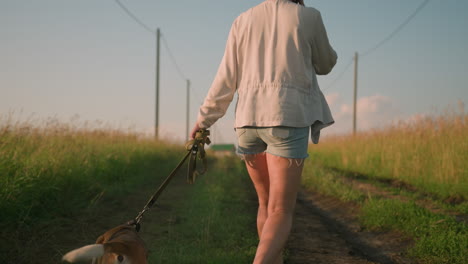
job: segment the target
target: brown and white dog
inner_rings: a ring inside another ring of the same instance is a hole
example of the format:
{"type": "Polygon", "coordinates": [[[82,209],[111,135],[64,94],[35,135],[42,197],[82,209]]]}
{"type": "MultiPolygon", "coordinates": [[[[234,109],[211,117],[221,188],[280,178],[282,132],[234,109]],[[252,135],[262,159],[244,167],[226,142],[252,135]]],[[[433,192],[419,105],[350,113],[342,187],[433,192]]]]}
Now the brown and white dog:
{"type": "Polygon", "coordinates": [[[72,263],[88,261],[92,261],[93,264],[147,264],[147,251],[143,241],[137,234],[134,226],[128,225],[121,225],[107,231],[97,239],[96,244],[88,245],[69,252],[63,256],[62,260],[72,263]]]}

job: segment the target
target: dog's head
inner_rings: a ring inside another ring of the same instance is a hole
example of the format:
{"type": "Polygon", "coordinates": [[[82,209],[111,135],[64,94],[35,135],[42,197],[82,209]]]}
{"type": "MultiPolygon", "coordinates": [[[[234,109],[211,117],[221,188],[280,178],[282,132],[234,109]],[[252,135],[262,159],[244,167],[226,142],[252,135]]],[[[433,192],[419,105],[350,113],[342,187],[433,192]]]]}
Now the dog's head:
{"type": "Polygon", "coordinates": [[[87,261],[92,261],[93,264],[147,264],[147,252],[143,240],[141,240],[132,226],[127,225],[123,225],[112,229],[103,234],[97,239],[96,244],[85,246],[71,251],[64,256],[62,260],[72,263],[87,261]]]}

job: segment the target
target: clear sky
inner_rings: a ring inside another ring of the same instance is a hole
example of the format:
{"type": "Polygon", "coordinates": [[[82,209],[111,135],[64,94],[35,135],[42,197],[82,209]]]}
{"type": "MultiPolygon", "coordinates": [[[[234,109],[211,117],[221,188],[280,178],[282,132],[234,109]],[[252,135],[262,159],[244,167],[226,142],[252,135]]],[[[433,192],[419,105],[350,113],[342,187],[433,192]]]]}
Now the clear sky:
{"type": "MultiPolygon", "coordinates": [[[[155,106],[155,36],[134,21],[112,0],[0,0],[0,113],[4,116],[12,112],[19,119],[30,117],[41,120],[52,116],[67,122],[78,117],[78,122],[99,120],[115,127],[128,128],[149,133],[153,131],[155,106]]],[[[378,49],[359,59],[358,128],[363,130],[387,124],[395,120],[404,120],[419,114],[426,114],[444,110],[450,105],[456,107],[459,100],[466,104],[468,100],[468,0],[432,0],[397,34],[378,49]]],[[[182,0],[178,1],[120,0],[124,5],[144,23],[154,29],[159,27],[183,75],[175,67],[165,46],[161,45],[160,134],[164,137],[181,141],[185,140],[186,100],[186,77],[191,81],[191,94],[190,127],[195,120],[198,108],[210,86],[223,54],[226,40],[232,22],[240,13],[263,0],[182,0]]],[[[347,68],[355,52],[364,53],[384,39],[408,18],[423,0],[354,0],[337,0],[317,1],[305,0],[306,5],[315,7],[321,11],[331,43],[339,55],[339,60],[331,75],[319,77],[319,83],[331,106],[337,124],[324,130],[324,135],[351,131],[351,118],[353,79],[353,65],[347,68]]],[[[233,120],[234,102],[225,117],[216,124],[213,137],[216,143],[234,142],[233,120]]]]}

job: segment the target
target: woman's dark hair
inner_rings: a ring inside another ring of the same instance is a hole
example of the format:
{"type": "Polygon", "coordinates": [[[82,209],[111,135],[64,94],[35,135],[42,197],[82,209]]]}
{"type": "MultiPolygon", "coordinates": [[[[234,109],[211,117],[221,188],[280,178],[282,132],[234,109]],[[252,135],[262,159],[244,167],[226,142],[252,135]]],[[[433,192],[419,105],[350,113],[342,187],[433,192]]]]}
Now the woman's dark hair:
{"type": "Polygon", "coordinates": [[[304,3],[304,1],[302,0],[289,0],[297,4],[299,4],[303,6],[305,6],[304,3]]]}

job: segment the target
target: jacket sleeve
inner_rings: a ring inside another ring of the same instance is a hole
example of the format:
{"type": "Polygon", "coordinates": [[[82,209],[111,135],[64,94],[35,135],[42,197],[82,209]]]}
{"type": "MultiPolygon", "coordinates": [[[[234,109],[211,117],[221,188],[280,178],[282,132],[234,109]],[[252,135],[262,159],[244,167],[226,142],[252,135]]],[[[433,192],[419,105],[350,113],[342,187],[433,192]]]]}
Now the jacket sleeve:
{"type": "Polygon", "coordinates": [[[330,73],[336,63],[337,59],[337,55],[333,48],[331,47],[323,21],[320,12],[317,11],[316,18],[313,26],[315,30],[313,35],[312,42],[312,63],[317,75],[325,75],[330,73]]]}
{"type": "Polygon", "coordinates": [[[202,128],[208,128],[214,124],[218,119],[224,116],[234,96],[237,86],[237,57],[236,32],[236,22],[235,20],[231,27],[223,58],[219,66],[217,73],[208,93],[202,105],[199,110],[197,121],[198,125],[202,128]]]}

